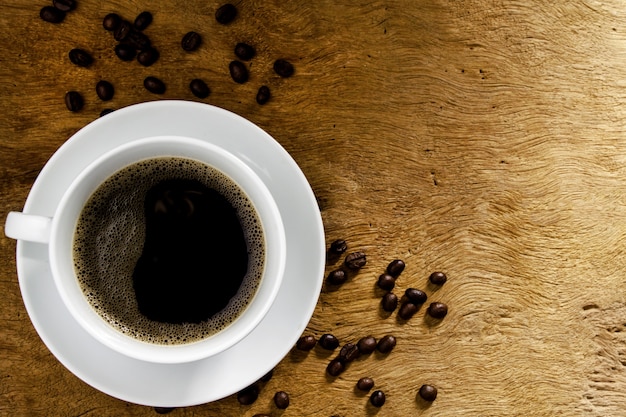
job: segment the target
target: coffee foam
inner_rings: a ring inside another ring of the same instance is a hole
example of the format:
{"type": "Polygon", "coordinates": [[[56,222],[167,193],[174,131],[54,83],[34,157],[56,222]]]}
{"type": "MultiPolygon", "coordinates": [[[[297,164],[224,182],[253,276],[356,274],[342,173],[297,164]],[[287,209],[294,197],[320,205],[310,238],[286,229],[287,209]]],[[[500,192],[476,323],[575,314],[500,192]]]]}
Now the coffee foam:
{"type": "Polygon", "coordinates": [[[241,315],[255,294],[263,274],[265,255],[265,240],[260,220],[251,202],[241,188],[231,179],[223,173],[198,161],[175,157],[164,157],[140,161],[117,172],[100,185],[88,200],[78,220],[74,238],[74,267],[81,287],[91,306],[106,322],[119,331],[136,339],[155,344],[170,345],[190,343],[201,340],[216,333],[225,328],[241,315]],[[132,275],[137,261],[142,253],[145,236],[144,200],[148,190],[161,181],[172,178],[197,180],[221,193],[237,211],[248,247],[248,271],[238,292],[224,309],[205,322],[176,324],[153,321],[145,317],[139,310],[134,291],[132,275]]]}

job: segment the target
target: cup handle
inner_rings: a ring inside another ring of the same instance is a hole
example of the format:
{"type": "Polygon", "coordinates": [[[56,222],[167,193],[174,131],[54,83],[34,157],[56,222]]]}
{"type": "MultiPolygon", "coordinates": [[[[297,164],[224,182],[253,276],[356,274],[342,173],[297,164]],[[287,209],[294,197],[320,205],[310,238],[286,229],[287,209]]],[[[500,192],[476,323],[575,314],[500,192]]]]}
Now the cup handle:
{"type": "Polygon", "coordinates": [[[6,219],[5,228],[5,235],[9,238],[47,244],[50,239],[50,235],[52,220],[52,218],[44,216],[25,214],[21,212],[9,212],[6,219]]]}

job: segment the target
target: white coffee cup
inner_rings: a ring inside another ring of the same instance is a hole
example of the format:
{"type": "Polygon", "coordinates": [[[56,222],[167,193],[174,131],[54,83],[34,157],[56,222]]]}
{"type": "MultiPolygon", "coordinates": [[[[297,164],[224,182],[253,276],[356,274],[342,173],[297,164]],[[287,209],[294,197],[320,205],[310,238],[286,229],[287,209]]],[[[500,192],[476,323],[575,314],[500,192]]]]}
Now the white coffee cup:
{"type": "Polygon", "coordinates": [[[74,180],[64,194],[53,216],[47,217],[18,212],[8,213],[4,233],[11,238],[44,244],[48,246],[49,261],[53,279],[65,305],[74,318],[88,333],[108,347],[126,356],[155,363],[183,363],[202,359],[226,350],[243,339],[258,325],[270,308],[281,286],[286,260],[286,244],[285,233],[279,210],[270,192],[262,181],[248,165],[234,155],[215,145],[201,140],[176,136],[161,136],[137,140],[115,148],[103,155],[85,168],[74,180]],[[243,312],[230,324],[218,332],[201,340],[186,344],[165,345],[147,342],[122,333],[109,324],[94,310],[81,289],[74,267],[73,256],[73,242],[76,225],[81,212],[92,193],[108,178],[121,169],[141,160],[161,157],[176,157],[192,159],[214,168],[231,178],[248,196],[254,207],[262,226],[265,242],[265,258],[263,274],[255,294],[243,312]]]}

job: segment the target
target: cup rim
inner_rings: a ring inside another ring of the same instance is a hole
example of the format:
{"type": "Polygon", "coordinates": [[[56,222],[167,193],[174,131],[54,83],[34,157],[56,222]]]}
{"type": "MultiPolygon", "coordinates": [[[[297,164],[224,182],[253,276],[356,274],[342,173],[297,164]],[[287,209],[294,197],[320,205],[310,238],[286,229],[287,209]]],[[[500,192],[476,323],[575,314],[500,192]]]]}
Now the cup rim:
{"type": "Polygon", "coordinates": [[[110,348],[126,356],[149,362],[174,364],[196,361],[216,354],[231,347],[243,339],[258,325],[269,310],[279,290],[283,277],[286,260],[286,237],[280,213],[271,193],[259,176],[243,161],[228,151],[216,145],[199,139],[173,135],[149,137],[121,145],[105,153],[90,164],[75,178],[63,195],[53,218],[49,252],[50,263],[53,279],[63,301],[73,317],[91,336],[110,348]],[[233,176],[242,176],[251,186],[245,188],[239,184],[254,204],[264,232],[266,251],[263,275],[254,295],[246,307],[237,318],[222,330],[203,339],[185,344],[167,345],[155,344],[139,340],[116,330],[96,312],[83,294],[73,269],[71,246],[78,216],[86,200],[101,183],[120,169],[138,161],[127,156],[135,150],[145,155],[142,159],[171,156],[195,159],[212,166],[239,183],[233,176]],[[69,254],[63,258],[58,251],[64,249],[57,243],[64,234],[66,254],[69,245],[69,254]],[[98,171],[107,161],[120,158],[106,171],[106,175],[98,171]],[[85,185],[86,180],[97,173],[100,179],[90,186],[85,185]],[[84,194],[88,190],[87,196],[81,199],[79,203],[73,203],[76,192],[84,194]],[[203,160],[187,152],[192,149],[202,151],[203,160]],[[73,219],[70,233],[59,229],[73,219]],[[205,157],[210,154],[215,158],[208,164],[205,157]],[[237,170],[224,172],[225,167],[237,170]],[[68,278],[69,263],[72,272],[68,278]],[[167,154],[162,153],[163,149],[170,150],[167,154]],[[130,163],[121,162],[131,158],[130,163]],[[270,246],[272,257],[268,256],[270,246]],[[162,151],[155,152],[155,147],[162,151]],[[73,210],[67,210],[73,205],[73,210]]]}

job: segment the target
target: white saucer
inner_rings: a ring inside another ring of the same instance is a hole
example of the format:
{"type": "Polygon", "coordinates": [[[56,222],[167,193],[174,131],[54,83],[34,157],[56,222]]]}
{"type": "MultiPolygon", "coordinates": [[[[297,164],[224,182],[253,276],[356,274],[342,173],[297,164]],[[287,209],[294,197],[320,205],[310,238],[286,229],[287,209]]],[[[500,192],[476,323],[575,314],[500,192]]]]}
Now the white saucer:
{"type": "Polygon", "coordinates": [[[322,284],[325,255],[325,244],[322,219],[310,185],[293,159],[275,140],[251,122],[225,110],[204,104],[181,101],[155,101],[120,109],[95,121],[79,131],[54,154],[37,178],[24,207],[24,212],[52,216],[63,192],[77,173],[102,153],[118,145],[148,136],[175,135],[203,139],[220,145],[249,164],[266,184],[274,196],[281,213],[286,230],[288,259],[284,280],[274,305],[259,326],[241,342],[230,349],[215,356],[192,363],[173,365],[155,364],[129,358],[107,348],[88,335],[72,317],[63,304],[51,277],[46,245],[20,241],[17,245],[17,267],[21,291],[26,308],[35,328],[46,345],[62,364],[83,381],[107,394],[125,401],[151,406],[172,407],[190,406],[214,401],[237,392],[265,375],[288,353],[304,330],[314,311],[322,284]]]}

